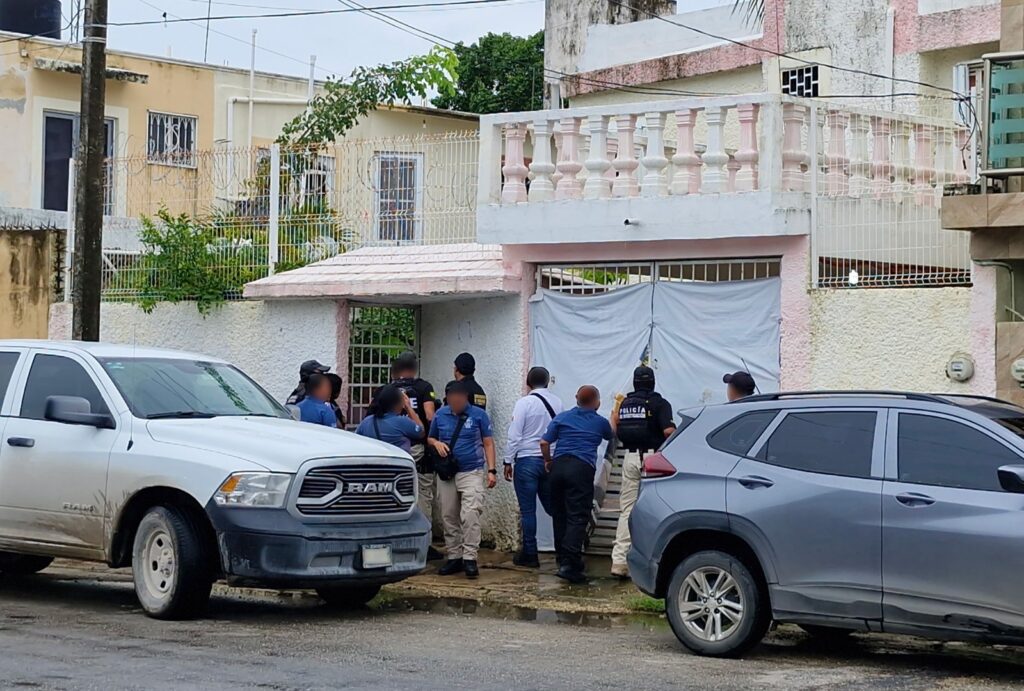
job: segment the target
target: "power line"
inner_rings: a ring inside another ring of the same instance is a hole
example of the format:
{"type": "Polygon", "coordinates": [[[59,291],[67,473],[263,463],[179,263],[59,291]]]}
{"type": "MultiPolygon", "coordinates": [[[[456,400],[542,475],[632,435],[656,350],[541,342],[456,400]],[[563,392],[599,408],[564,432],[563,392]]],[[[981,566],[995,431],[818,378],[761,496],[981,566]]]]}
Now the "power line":
{"type": "MultiPolygon", "coordinates": [[[[408,11],[415,12],[434,11],[438,12],[445,11],[473,10],[477,8],[472,5],[453,5],[446,3],[424,3],[405,5],[388,10],[392,12],[408,11]]],[[[213,0],[212,4],[224,7],[238,7],[248,9],[258,9],[278,11],[315,11],[320,8],[297,8],[278,5],[270,5],[235,2],[226,2],[222,0],[213,0]]],[[[513,5],[535,4],[545,0],[506,0],[506,4],[513,5]]],[[[206,4],[209,0],[188,0],[189,2],[206,4]]]]}

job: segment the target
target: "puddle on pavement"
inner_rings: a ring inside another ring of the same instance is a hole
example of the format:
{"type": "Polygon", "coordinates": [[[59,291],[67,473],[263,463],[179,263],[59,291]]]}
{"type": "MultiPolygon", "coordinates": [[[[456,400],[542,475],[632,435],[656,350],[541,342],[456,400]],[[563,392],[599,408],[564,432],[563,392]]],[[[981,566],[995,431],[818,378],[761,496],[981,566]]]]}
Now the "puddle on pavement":
{"type": "Polygon", "coordinates": [[[667,630],[667,621],[662,616],[641,614],[619,615],[582,612],[574,613],[514,605],[483,603],[467,598],[441,597],[408,597],[380,602],[375,608],[382,612],[424,612],[434,614],[461,616],[475,616],[516,621],[532,622],[540,624],[557,624],[607,629],[618,628],[645,632],[667,630]]]}

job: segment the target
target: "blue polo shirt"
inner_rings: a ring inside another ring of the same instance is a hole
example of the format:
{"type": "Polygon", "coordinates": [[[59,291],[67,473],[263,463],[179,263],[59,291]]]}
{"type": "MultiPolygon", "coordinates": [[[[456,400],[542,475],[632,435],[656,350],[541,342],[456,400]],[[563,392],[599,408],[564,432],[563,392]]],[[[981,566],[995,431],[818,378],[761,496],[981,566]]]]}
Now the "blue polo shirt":
{"type": "MultiPolygon", "coordinates": [[[[480,469],[486,464],[483,447],[483,439],[493,437],[490,419],[484,409],[470,404],[464,412],[467,417],[453,452],[460,472],[466,472],[480,469]]],[[[457,425],[459,416],[454,413],[449,406],[445,405],[438,410],[431,422],[429,436],[449,445],[457,425]]]]}
{"type": "Polygon", "coordinates": [[[300,420],[304,422],[318,424],[337,428],[338,421],[334,411],[328,403],[317,400],[311,396],[307,396],[296,405],[300,411],[300,420]]]}
{"type": "Polygon", "coordinates": [[[611,441],[613,434],[609,421],[595,411],[578,407],[575,407],[558,415],[552,420],[543,436],[544,440],[552,444],[557,442],[557,456],[572,456],[596,467],[598,449],[603,441],[611,441]]]}
{"type": "Polygon", "coordinates": [[[375,417],[380,434],[379,439],[395,446],[407,452],[411,452],[412,443],[421,443],[424,435],[423,427],[418,425],[406,416],[393,413],[387,413],[378,417],[371,415],[364,419],[357,428],[356,433],[371,438],[378,438],[374,423],[375,417]]]}

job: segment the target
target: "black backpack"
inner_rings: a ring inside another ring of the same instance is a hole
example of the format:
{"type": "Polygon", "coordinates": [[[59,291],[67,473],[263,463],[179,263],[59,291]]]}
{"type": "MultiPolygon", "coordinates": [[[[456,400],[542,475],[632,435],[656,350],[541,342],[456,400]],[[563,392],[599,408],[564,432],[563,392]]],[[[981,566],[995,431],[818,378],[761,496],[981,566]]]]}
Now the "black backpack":
{"type": "Polygon", "coordinates": [[[654,392],[633,392],[621,402],[618,413],[617,437],[623,447],[631,451],[644,451],[657,449],[663,440],[663,433],[655,430],[654,409],[654,404],[661,396],[654,392]]]}

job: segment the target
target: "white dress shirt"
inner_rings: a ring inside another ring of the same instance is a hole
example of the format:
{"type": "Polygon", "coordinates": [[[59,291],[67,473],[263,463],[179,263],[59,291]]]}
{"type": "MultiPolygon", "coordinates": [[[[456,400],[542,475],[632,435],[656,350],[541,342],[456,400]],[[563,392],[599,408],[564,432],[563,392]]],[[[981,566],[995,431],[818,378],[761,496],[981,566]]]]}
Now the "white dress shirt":
{"type": "Polygon", "coordinates": [[[513,464],[517,457],[541,457],[540,442],[551,421],[552,417],[538,396],[542,396],[548,403],[556,415],[564,411],[563,405],[561,400],[546,388],[534,389],[530,394],[519,399],[514,407],[512,421],[509,428],[507,438],[505,464],[513,464]]]}

